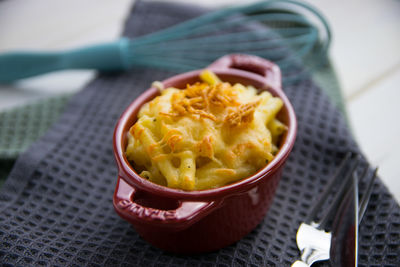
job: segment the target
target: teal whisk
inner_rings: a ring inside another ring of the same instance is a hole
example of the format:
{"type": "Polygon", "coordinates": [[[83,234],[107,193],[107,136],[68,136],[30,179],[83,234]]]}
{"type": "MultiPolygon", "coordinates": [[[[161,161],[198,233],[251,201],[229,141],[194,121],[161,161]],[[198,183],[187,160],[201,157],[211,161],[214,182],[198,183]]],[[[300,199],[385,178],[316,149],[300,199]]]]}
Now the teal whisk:
{"type": "Polygon", "coordinates": [[[292,0],[270,0],[244,6],[229,8],[212,12],[166,29],[133,39],[123,38],[115,42],[91,46],[73,50],[58,52],[12,52],[0,55],[0,82],[10,82],[58,70],[73,69],[90,69],[102,71],[121,71],[139,67],[149,67],[165,69],[175,71],[185,71],[204,67],[223,55],[231,53],[245,53],[260,56],[274,61],[285,71],[294,61],[298,61],[312,54],[312,58],[319,62],[325,58],[330,42],[331,35],[327,22],[317,10],[305,3],[292,0]]]}

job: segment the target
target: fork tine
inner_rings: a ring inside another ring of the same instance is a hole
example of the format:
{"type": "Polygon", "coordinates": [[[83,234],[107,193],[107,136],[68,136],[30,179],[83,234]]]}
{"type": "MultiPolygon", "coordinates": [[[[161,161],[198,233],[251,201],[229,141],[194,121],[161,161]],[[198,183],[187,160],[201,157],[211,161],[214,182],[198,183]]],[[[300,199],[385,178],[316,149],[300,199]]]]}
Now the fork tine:
{"type": "Polygon", "coordinates": [[[339,190],[335,194],[334,198],[327,209],[326,209],[319,222],[317,228],[320,229],[324,229],[330,218],[332,218],[333,213],[336,211],[338,206],[342,200],[345,193],[351,188],[350,185],[351,179],[357,168],[360,162],[360,157],[361,156],[357,155],[356,160],[352,167],[350,171],[346,173],[346,175],[342,181],[343,181],[340,186],[339,190]]]}
{"type": "Polygon", "coordinates": [[[315,203],[310,212],[305,220],[306,223],[310,224],[313,220],[324,202],[324,197],[328,195],[333,188],[333,185],[337,183],[341,176],[340,175],[346,165],[347,162],[352,155],[354,153],[350,152],[347,152],[344,158],[341,162],[339,166],[336,170],[333,176],[323,190],[319,196],[318,200],[315,203]]]}
{"type": "MultiPolygon", "coordinates": [[[[372,191],[374,182],[377,176],[377,174],[378,168],[375,168],[373,175],[373,176],[368,183],[367,188],[360,202],[359,209],[358,219],[358,223],[361,223],[362,219],[367,207],[372,191]]],[[[365,175],[361,177],[363,177],[367,174],[363,174],[365,175]]]]}

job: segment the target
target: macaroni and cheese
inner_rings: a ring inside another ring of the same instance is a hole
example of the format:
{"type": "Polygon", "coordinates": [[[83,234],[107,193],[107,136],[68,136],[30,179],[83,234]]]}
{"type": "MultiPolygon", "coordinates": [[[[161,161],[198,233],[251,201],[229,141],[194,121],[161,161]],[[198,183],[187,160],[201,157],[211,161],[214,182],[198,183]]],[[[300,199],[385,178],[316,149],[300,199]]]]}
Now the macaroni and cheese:
{"type": "Polygon", "coordinates": [[[287,127],[275,117],[283,105],[282,100],[266,91],[258,93],[255,87],[223,82],[211,71],[205,70],[200,75],[202,82],[187,85],[186,89],[169,88],[161,90],[161,95],[143,105],[139,112],[137,122],[129,129],[129,139],[126,151],[127,158],[142,177],[160,185],[187,190],[199,190],[219,187],[242,179],[255,173],[273,159],[278,150],[279,138],[286,131],[287,127]]]}

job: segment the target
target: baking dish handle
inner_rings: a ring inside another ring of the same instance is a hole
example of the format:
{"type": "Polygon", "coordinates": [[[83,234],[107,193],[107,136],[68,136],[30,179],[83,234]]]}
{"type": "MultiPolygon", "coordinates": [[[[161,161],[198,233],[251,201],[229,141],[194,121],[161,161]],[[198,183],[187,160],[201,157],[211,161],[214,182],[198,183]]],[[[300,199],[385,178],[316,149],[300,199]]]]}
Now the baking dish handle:
{"type": "Polygon", "coordinates": [[[205,202],[193,201],[176,201],[177,203],[176,208],[167,210],[149,207],[139,204],[135,198],[137,191],[133,186],[129,184],[122,178],[118,176],[118,180],[113,200],[113,204],[116,211],[121,217],[133,223],[142,224],[149,224],[161,227],[170,228],[181,230],[186,228],[201,219],[220,206],[220,203],[216,201],[205,202]]]}
{"type": "Polygon", "coordinates": [[[223,69],[238,69],[257,74],[263,77],[266,81],[267,85],[276,89],[282,90],[281,77],[280,67],[274,63],[258,56],[242,54],[231,54],[222,57],[218,59],[210,65],[207,68],[220,70],[223,69]]]}

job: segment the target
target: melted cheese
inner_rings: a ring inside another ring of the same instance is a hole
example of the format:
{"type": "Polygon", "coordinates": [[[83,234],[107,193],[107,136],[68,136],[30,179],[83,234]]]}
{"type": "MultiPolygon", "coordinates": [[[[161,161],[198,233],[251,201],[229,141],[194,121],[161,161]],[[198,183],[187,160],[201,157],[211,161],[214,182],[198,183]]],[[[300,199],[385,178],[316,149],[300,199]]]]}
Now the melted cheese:
{"type": "Polygon", "coordinates": [[[232,85],[226,82],[221,82],[212,72],[206,71],[201,74],[202,82],[189,85],[184,89],[170,88],[161,91],[161,95],[143,105],[138,115],[138,120],[130,129],[126,156],[132,163],[141,176],[153,182],[170,187],[188,190],[199,190],[219,187],[250,176],[270,162],[278,150],[277,145],[280,135],[286,130],[286,126],[275,118],[283,104],[282,100],[265,91],[259,94],[255,88],[238,84],[232,85]]]}

